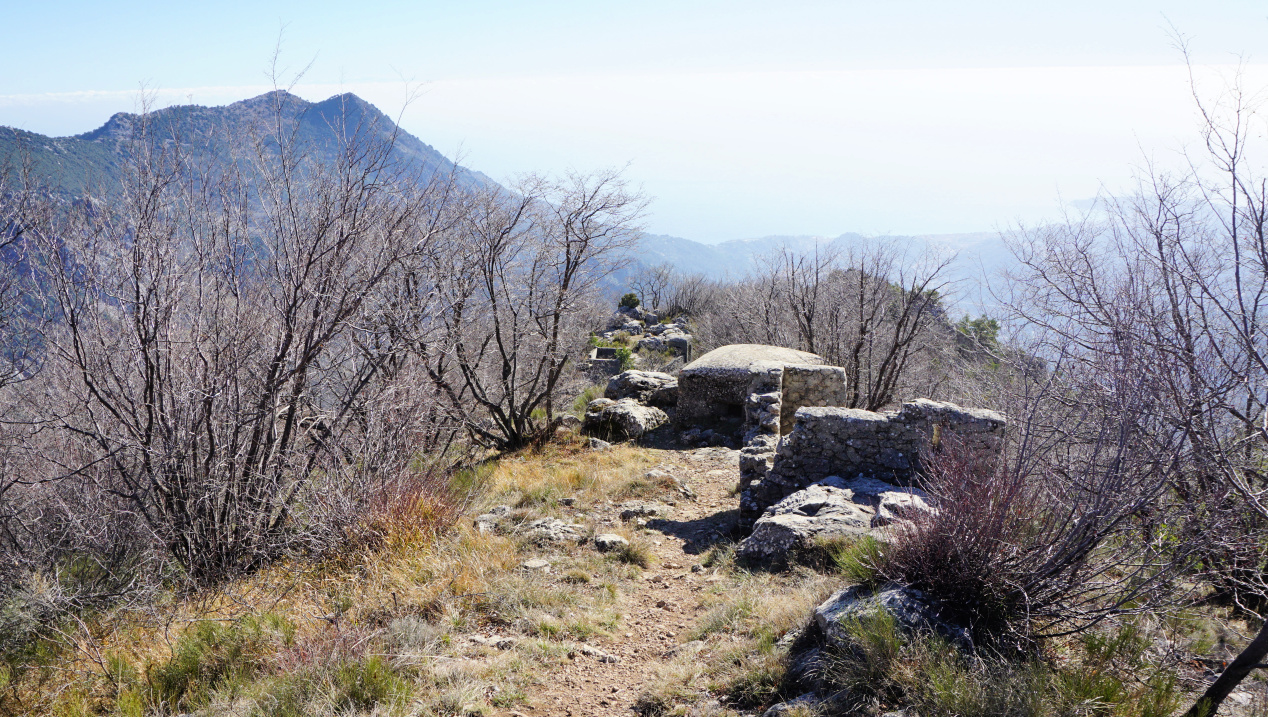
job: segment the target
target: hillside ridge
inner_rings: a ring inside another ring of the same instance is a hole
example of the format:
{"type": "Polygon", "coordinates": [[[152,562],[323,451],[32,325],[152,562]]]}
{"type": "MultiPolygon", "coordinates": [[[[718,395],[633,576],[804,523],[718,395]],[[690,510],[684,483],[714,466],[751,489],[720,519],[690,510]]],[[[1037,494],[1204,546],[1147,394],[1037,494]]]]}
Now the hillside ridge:
{"type": "Polygon", "coordinates": [[[252,133],[275,114],[296,123],[296,137],[317,152],[329,152],[328,143],[340,133],[367,129],[384,138],[395,136],[393,152],[405,168],[427,175],[456,170],[460,182],[472,186],[494,186],[497,182],[482,173],[456,164],[442,153],[400,127],[377,107],[352,93],[334,95],[318,102],[311,102],[284,90],[276,90],[222,106],[174,105],[143,114],[119,112],[112,115],[99,127],[76,135],[53,137],[11,127],[0,127],[0,166],[15,170],[25,154],[37,176],[68,193],[80,193],[92,188],[112,185],[121,179],[129,141],[142,117],[167,138],[222,154],[217,146],[227,146],[252,133]]]}

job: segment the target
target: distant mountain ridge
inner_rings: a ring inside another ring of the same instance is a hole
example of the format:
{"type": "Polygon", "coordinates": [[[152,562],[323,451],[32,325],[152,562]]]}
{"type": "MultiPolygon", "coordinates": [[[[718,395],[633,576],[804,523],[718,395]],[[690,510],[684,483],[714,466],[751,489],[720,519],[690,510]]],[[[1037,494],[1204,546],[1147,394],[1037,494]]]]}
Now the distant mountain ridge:
{"type": "MultiPolygon", "coordinates": [[[[338,132],[360,128],[385,138],[396,133],[393,155],[406,168],[427,175],[455,170],[461,184],[492,185],[496,183],[486,175],[457,165],[438,151],[402,129],[376,107],[351,93],[333,96],[321,102],[310,102],[285,91],[279,90],[223,106],[177,105],[151,112],[144,118],[161,138],[210,151],[227,158],[225,140],[241,138],[267,128],[267,123],[279,115],[291,125],[297,139],[318,155],[331,152],[337,145],[338,132]]],[[[68,192],[79,193],[94,187],[108,186],[121,178],[129,142],[142,115],[118,112],[95,130],[69,137],[51,137],[10,127],[0,127],[0,166],[14,167],[26,156],[36,174],[68,192]]]]}
{"type": "MultiPolygon", "coordinates": [[[[731,240],[715,244],[708,244],[666,235],[645,234],[641,237],[636,255],[639,262],[648,265],[667,263],[686,273],[700,273],[714,279],[743,277],[757,267],[763,256],[784,247],[800,252],[812,251],[816,245],[828,245],[847,249],[867,241],[869,237],[856,233],[846,233],[835,237],[800,235],[731,240]]],[[[955,234],[873,237],[906,245],[914,252],[927,247],[956,255],[947,276],[961,283],[977,283],[985,276],[989,276],[1013,263],[1000,232],[979,232],[955,234]]]]}
{"type": "MultiPolygon", "coordinates": [[[[428,144],[400,128],[377,107],[349,92],[313,103],[281,90],[222,106],[178,105],[150,112],[145,118],[163,137],[192,146],[205,147],[225,160],[230,156],[225,145],[269,128],[264,124],[280,116],[292,124],[296,137],[319,158],[332,159],[339,130],[362,127],[385,137],[396,134],[392,152],[404,168],[423,174],[455,172],[459,182],[468,186],[497,186],[495,181],[479,171],[459,166],[428,144]]],[[[75,136],[51,137],[10,127],[0,127],[0,168],[15,168],[25,157],[37,175],[66,192],[76,194],[118,183],[123,177],[128,144],[142,115],[118,112],[98,128],[75,136]]],[[[633,253],[634,264],[606,280],[604,289],[615,294],[626,291],[630,275],[640,267],[667,263],[684,272],[702,274],[714,279],[741,278],[757,267],[761,257],[784,246],[800,251],[812,250],[817,243],[848,247],[867,239],[863,234],[848,233],[833,237],[807,236],[770,236],[708,244],[668,235],[644,234],[633,253]]],[[[949,276],[966,284],[1009,262],[1009,256],[998,233],[984,233],[883,237],[890,240],[909,243],[914,250],[929,245],[960,253],[949,276]]]]}

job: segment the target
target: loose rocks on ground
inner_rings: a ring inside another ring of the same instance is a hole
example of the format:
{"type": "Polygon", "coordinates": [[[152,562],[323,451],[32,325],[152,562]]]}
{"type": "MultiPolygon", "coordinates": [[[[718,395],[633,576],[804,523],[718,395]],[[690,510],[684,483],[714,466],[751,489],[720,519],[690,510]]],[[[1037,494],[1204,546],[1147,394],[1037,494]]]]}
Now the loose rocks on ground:
{"type": "Polygon", "coordinates": [[[542,518],[525,523],[518,529],[519,533],[535,541],[544,542],[581,541],[585,530],[584,526],[568,523],[556,518],[542,518]]]}
{"type": "Polygon", "coordinates": [[[662,517],[669,514],[669,507],[663,504],[643,501],[628,501],[620,505],[620,518],[625,521],[642,517],[662,517]]]}

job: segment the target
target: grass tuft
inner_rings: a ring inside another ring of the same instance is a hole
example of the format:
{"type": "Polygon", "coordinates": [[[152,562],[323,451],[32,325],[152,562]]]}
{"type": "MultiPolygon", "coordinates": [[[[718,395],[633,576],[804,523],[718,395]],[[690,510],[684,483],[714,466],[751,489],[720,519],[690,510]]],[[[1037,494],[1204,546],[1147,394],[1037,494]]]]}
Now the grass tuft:
{"type": "Polygon", "coordinates": [[[615,560],[624,563],[646,569],[653,563],[654,555],[650,547],[640,540],[636,539],[610,553],[615,560]]]}

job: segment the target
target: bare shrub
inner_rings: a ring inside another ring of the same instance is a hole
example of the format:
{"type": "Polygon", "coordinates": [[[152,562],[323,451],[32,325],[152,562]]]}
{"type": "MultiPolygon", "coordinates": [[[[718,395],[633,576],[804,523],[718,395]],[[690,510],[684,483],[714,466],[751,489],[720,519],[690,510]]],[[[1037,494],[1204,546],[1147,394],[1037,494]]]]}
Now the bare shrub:
{"type": "Polygon", "coordinates": [[[629,288],[644,309],[652,311],[660,311],[667,308],[666,300],[668,299],[678,273],[671,264],[663,263],[653,266],[641,266],[631,277],[629,281],[629,288]]]}
{"type": "Polygon", "coordinates": [[[381,330],[384,292],[430,246],[447,178],[422,181],[402,175],[391,161],[392,136],[385,139],[373,120],[332,128],[339,144],[338,159],[326,164],[307,154],[288,109],[289,94],[275,93],[271,120],[257,127],[250,150],[221,165],[167,136],[144,115],[135,128],[127,179],[112,202],[85,201],[55,207],[26,231],[44,301],[52,308],[41,337],[50,355],[42,390],[56,399],[39,418],[44,426],[66,436],[68,451],[48,453],[48,480],[63,480],[121,503],[142,529],[141,543],[159,546],[196,582],[217,581],[289,553],[320,553],[342,541],[354,523],[368,484],[402,469],[420,447],[436,441],[428,414],[417,410],[426,397],[410,387],[392,336],[381,330]]]}
{"type": "Polygon", "coordinates": [[[1115,614],[1152,608],[1171,594],[1171,579],[1190,557],[1197,542],[1176,540],[1178,526],[1163,499],[1169,478],[1179,469],[1178,443],[1159,443],[1140,428],[1140,415],[1124,415],[1113,421],[1098,416],[1076,448],[1040,455],[1042,448],[1025,445],[1014,460],[988,464],[946,438],[929,460],[923,482],[933,499],[937,512],[915,516],[912,522],[895,530],[893,542],[880,550],[875,567],[882,578],[926,591],[970,627],[979,642],[1009,649],[1027,649],[1035,639],[1082,631],[1115,614]]]}
{"type": "MultiPolygon", "coordinates": [[[[1171,476],[1172,494],[1206,544],[1200,558],[1218,598],[1262,619],[1268,588],[1264,543],[1258,538],[1268,523],[1268,476],[1263,467],[1268,440],[1268,359],[1262,331],[1268,312],[1268,197],[1258,140],[1263,124],[1256,100],[1237,77],[1224,84],[1218,96],[1208,96],[1194,80],[1191,87],[1199,117],[1200,149],[1186,157],[1184,172],[1165,172],[1148,165],[1131,194],[1103,201],[1096,210],[1058,225],[1018,232],[1008,239],[1020,266],[1001,295],[1014,320],[1056,345],[1078,348],[1067,355],[1071,362],[1089,366],[1120,356],[1129,372],[1158,387],[1155,430],[1184,437],[1184,468],[1171,476]]],[[[1230,691],[1268,656],[1267,620],[1256,637],[1189,711],[1190,717],[1214,713],[1230,691]]]]}

